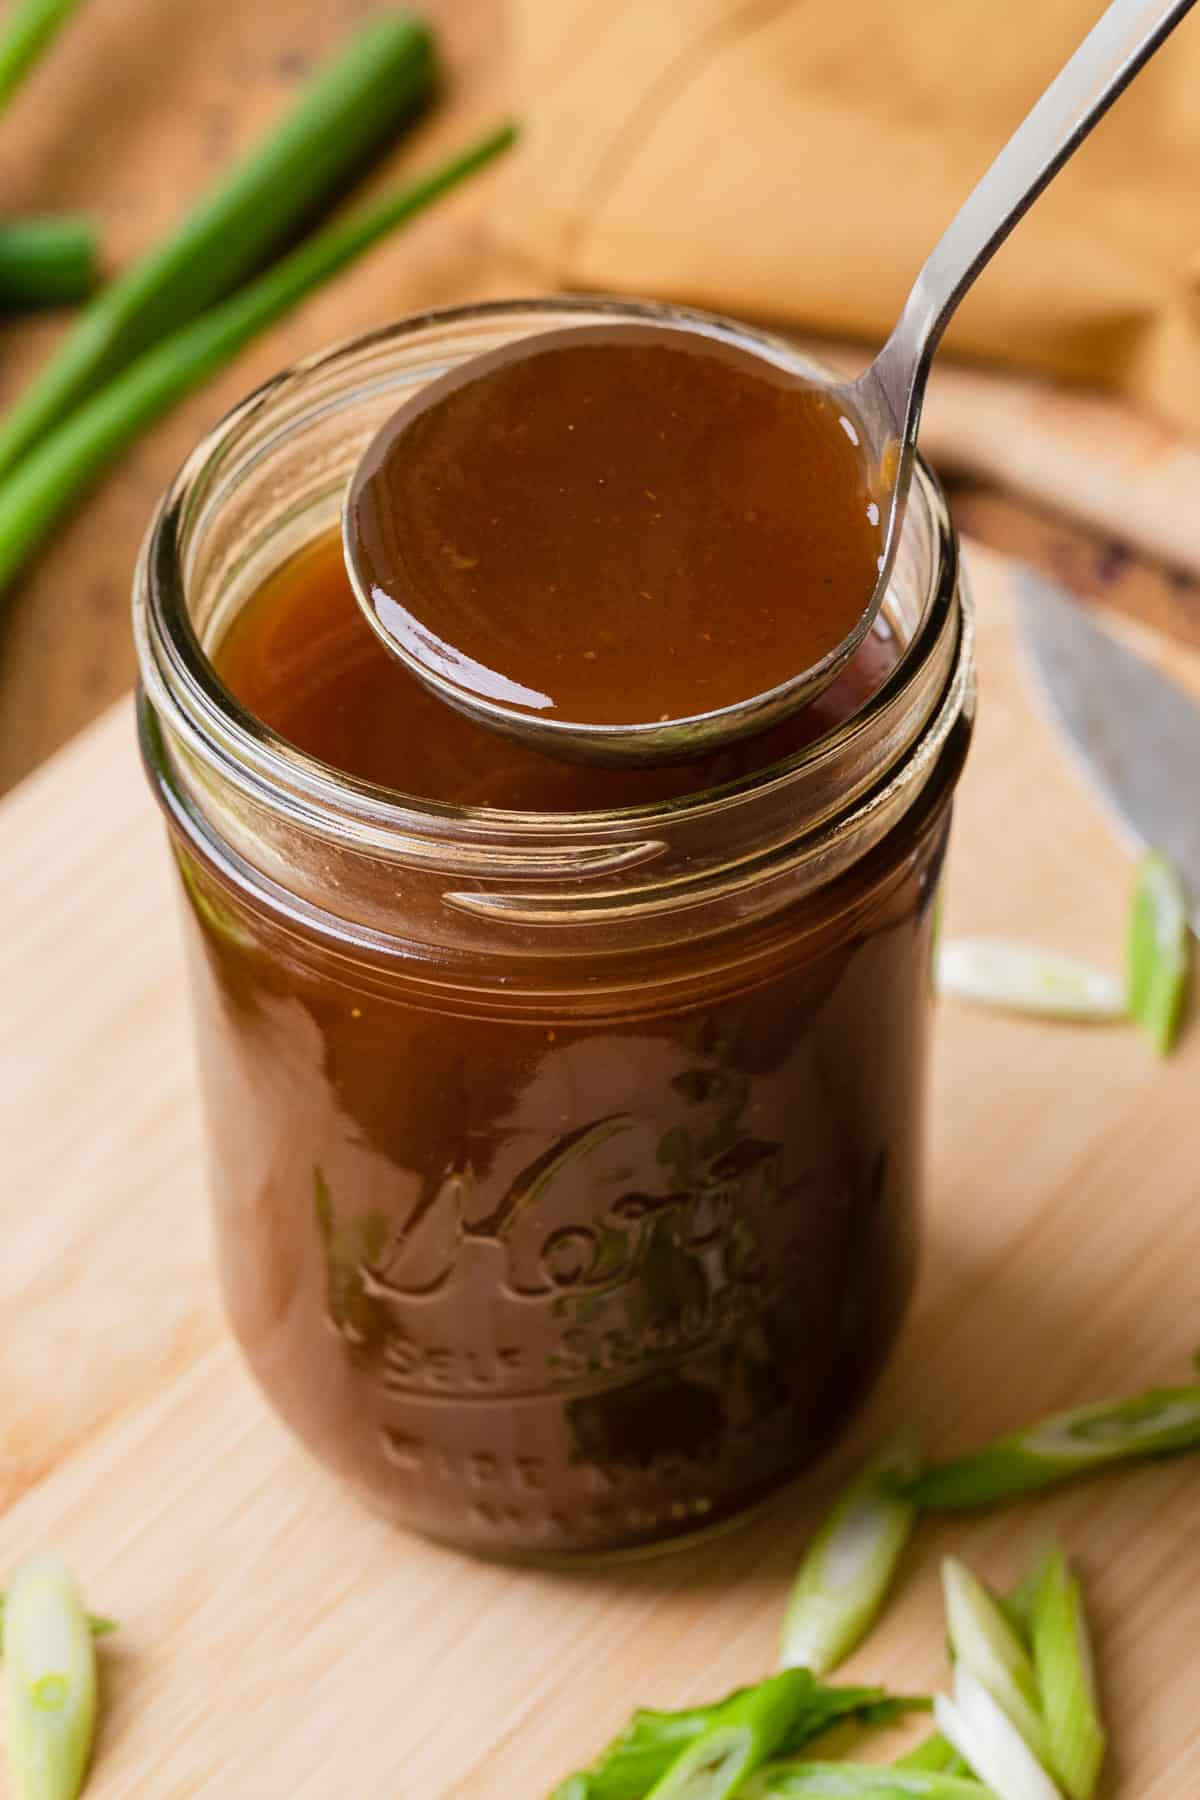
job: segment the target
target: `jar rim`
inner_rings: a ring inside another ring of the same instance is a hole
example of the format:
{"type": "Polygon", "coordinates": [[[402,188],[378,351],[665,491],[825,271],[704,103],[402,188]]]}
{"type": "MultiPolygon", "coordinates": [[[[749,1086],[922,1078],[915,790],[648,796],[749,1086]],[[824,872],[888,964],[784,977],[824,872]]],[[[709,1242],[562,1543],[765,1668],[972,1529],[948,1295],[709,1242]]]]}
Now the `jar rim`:
{"type": "Polygon", "coordinates": [[[850,717],[787,756],[721,784],[669,799],[619,808],[548,812],[453,804],[406,793],[348,775],[295,747],[252,714],[221,681],[190,617],[185,570],[188,535],[210,494],[214,471],[232,444],[293,390],[377,350],[391,350],[415,339],[493,322],[596,316],[667,321],[688,325],[766,354],[801,373],[815,361],[782,336],[696,309],[602,296],[573,295],[490,301],[430,310],[343,340],[279,371],[227,412],[192,451],[162,498],[146,535],[134,596],[134,624],[143,688],[159,724],[254,800],[301,813],[311,826],[325,820],[338,836],[361,832],[375,839],[462,830],[477,839],[567,839],[603,829],[652,828],[655,823],[698,818],[763,794],[837,755],[845,744],[899,705],[946,626],[958,593],[960,552],[941,487],[923,459],[916,458],[905,532],[922,511],[934,546],[920,619],[900,657],[879,686],[850,717]]]}

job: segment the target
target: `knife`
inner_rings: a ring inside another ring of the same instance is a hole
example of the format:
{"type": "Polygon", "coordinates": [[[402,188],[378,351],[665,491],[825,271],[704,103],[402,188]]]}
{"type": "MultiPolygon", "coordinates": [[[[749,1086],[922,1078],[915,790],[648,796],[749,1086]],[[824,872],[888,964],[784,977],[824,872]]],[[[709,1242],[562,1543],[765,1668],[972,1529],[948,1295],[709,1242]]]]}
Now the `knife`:
{"type": "Polygon", "coordinates": [[[1071,760],[1117,825],[1120,833],[1135,851],[1155,849],[1170,858],[1189,891],[1192,929],[1200,933],[1200,706],[1196,699],[1110,635],[1066,591],[1024,564],[1012,565],[1012,588],[1019,639],[1041,706],[1067,747],[1071,760]]]}

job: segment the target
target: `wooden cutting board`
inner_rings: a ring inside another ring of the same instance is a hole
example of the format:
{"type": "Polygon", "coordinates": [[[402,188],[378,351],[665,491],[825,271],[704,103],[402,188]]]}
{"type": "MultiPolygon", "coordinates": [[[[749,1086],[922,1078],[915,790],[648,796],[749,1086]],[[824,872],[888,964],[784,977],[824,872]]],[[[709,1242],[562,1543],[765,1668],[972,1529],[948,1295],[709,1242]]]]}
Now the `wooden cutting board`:
{"type": "MultiPolygon", "coordinates": [[[[122,704],[0,807],[0,1130],[5,1176],[0,1192],[0,1571],[33,1548],[56,1546],[80,1572],[91,1604],[123,1622],[103,1650],[104,1716],[89,1800],[350,1800],[538,1800],[563,1772],[588,1758],[637,1701],[670,1707],[716,1694],[768,1671],[789,1572],[813,1518],[851,1456],[901,1422],[917,1426],[935,1451],[954,1452],[1051,1407],[1185,1378],[1200,1335],[1200,1193],[1198,1189],[1200,1030],[1163,1066],[1132,1030],[1057,1028],[944,1007],[938,1030],[927,1258],[915,1312],[886,1383],[837,1456],[751,1526],[712,1546],[624,1569],[564,1576],[494,1569],[424,1545],[363,1515],[273,1422],[223,1332],[206,1252],[204,1179],[173,894],[158,822],[136,765],[130,707],[122,704]]],[[[1140,1800],[1185,1800],[1200,1788],[1200,1463],[1185,1459],[1092,1482],[1001,1515],[922,1528],[887,1619],[849,1670],[914,1689],[945,1679],[937,1561],[951,1547],[998,1581],[1013,1578],[1047,1534],[1058,1531],[1087,1572],[1114,1748],[1106,1794],[1140,1800]]],[[[978,739],[962,789],[945,930],[1005,931],[1112,962],[1119,946],[1130,866],[1031,710],[1017,672],[999,563],[976,556],[982,700],[978,739]]]]}

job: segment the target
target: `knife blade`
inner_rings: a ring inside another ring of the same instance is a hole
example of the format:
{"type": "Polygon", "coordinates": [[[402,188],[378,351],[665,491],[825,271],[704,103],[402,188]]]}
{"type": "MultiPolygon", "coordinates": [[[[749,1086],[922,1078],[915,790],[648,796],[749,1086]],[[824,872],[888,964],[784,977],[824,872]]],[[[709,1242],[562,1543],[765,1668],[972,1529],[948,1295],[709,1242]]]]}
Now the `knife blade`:
{"type": "Polygon", "coordinates": [[[1025,565],[1013,565],[1012,589],[1019,640],[1041,707],[1064,742],[1072,762],[1134,850],[1159,850],[1173,862],[1188,889],[1192,927],[1200,933],[1200,705],[1190,694],[1112,636],[1065,590],[1025,565]]]}

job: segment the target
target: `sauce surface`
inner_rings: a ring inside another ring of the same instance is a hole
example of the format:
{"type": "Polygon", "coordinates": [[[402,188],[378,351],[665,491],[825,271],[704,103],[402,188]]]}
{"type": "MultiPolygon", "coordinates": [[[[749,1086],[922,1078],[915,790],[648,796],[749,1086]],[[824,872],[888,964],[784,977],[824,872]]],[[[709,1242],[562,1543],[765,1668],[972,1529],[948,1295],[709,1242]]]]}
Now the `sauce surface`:
{"type": "Polygon", "coordinates": [[[896,643],[880,621],[853,660],[811,707],[755,739],[726,747],[705,759],[659,768],[615,767],[566,763],[468,720],[429,692],[378,640],[355,601],[337,533],[329,533],[281,568],[248,603],[214,653],[216,671],[243,706],[288,742],[344,773],[413,796],[448,804],[551,812],[629,807],[655,803],[716,786],[779,760],[825,733],[859,709],[897,661],[896,643]]]}
{"type": "Polygon", "coordinates": [[[820,662],[846,638],[872,598],[882,547],[879,518],[853,423],[827,393],[760,355],[695,330],[623,323],[544,333],[463,364],[404,405],[368,448],[351,490],[349,518],[361,588],[385,630],[419,664],[465,695],[576,724],[639,724],[691,717],[765,692],[820,662]]]}

